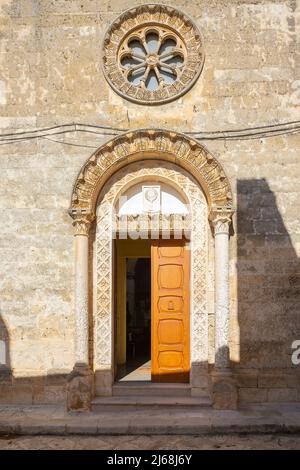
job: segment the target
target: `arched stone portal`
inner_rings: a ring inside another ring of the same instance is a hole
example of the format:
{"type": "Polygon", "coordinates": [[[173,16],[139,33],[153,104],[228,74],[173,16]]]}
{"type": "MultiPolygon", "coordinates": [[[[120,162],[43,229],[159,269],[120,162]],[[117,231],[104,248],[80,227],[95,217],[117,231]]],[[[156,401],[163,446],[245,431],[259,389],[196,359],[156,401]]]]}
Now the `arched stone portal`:
{"type": "MultiPolygon", "coordinates": [[[[94,369],[96,373],[96,383],[97,393],[101,395],[111,394],[111,390],[113,375],[113,310],[112,299],[114,298],[112,280],[112,255],[113,251],[112,238],[113,217],[111,213],[119,197],[125,190],[143,180],[147,182],[154,181],[166,184],[176,188],[184,193],[188,201],[192,216],[191,225],[191,329],[191,361],[192,379],[201,373],[195,369],[205,364],[204,374],[207,374],[207,334],[208,330],[207,317],[207,254],[208,224],[206,199],[200,187],[191,175],[173,163],[149,160],[145,162],[136,162],[125,167],[115,173],[104,186],[99,196],[96,217],[96,245],[95,250],[96,280],[95,284],[96,292],[94,319],[94,369]]],[[[166,216],[164,225],[167,229],[169,221],[166,216]]],[[[134,229],[134,219],[131,223],[131,228],[134,229]]],[[[194,389],[201,388],[194,384],[194,389]]]]}
{"type": "MultiPolygon", "coordinates": [[[[219,162],[197,141],[178,133],[162,130],[151,130],[134,131],[118,137],[105,144],[91,156],[82,169],[75,183],[71,201],[70,215],[74,218],[76,263],[75,286],[76,353],[76,363],[69,382],[68,404],[69,408],[87,408],[93,393],[92,386],[95,371],[96,375],[96,389],[102,394],[111,394],[113,361],[112,352],[113,331],[112,324],[112,273],[111,220],[106,202],[113,203],[121,189],[134,180],[134,174],[148,173],[148,177],[159,177],[171,180],[173,185],[177,177],[178,189],[185,181],[185,186],[195,186],[185,194],[193,204],[193,213],[198,203],[203,208],[201,215],[205,215],[200,240],[208,233],[208,218],[213,223],[215,239],[215,352],[215,377],[212,381],[218,387],[212,387],[213,399],[217,406],[226,407],[226,402],[231,385],[231,377],[229,388],[220,386],[220,377],[230,377],[228,337],[229,294],[228,277],[228,251],[229,227],[233,210],[230,184],[219,162]],[[96,284],[97,296],[94,305],[94,364],[89,364],[88,263],[88,239],[90,224],[97,219],[96,254],[96,284]],[[86,389],[85,393],[79,392],[79,388],[86,389]],[[142,166],[138,167],[139,160],[144,162],[142,166]],[[97,214],[97,200],[99,204],[97,214]]],[[[207,366],[207,312],[205,306],[207,291],[206,272],[207,243],[202,244],[203,254],[193,250],[193,294],[198,298],[199,312],[193,311],[192,316],[195,328],[192,341],[200,346],[196,354],[197,346],[193,350],[192,387],[196,390],[201,374],[195,365],[207,366]],[[197,280],[197,271],[202,274],[197,280]]],[[[194,234],[199,235],[199,228],[193,226],[194,234]]]]}

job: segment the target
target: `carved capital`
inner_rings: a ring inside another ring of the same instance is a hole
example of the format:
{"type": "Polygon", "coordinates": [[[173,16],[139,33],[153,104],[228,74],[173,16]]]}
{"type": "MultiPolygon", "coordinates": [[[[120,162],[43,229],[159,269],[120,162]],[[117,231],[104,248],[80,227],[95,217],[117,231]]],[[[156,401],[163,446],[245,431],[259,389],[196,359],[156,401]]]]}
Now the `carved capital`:
{"type": "Polygon", "coordinates": [[[91,224],[91,219],[88,217],[77,217],[79,218],[75,218],[72,225],[73,225],[74,229],[74,236],[81,235],[87,236],[89,235],[89,231],[91,224]]]}
{"type": "Polygon", "coordinates": [[[231,223],[233,212],[231,209],[221,208],[216,208],[218,209],[213,209],[210,214],[210,221],[214,228],[214,234],[216,235],[222,233],[229,233],[229,227],[231,223]]]}

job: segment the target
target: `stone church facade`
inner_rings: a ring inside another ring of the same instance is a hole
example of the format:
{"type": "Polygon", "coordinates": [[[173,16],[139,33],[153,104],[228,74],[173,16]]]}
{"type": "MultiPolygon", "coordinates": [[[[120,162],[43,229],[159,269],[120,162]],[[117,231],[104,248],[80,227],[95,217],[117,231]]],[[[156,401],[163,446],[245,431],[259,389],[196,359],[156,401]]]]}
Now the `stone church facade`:
{"type": "Polygon", "coordinates": [[[185,397],[202,406],[229,410],[253,403],[300,402],[300,277],[300,210],[299,117],[300,97],[299,32],[300,5],[294,0],[177,1],[146,4],[140,1],[58,0],[6,0],[1,2],[0,159],[0,196],[2,227],[0,242],[0,404],[64,404],[69,410],[92,409],[99,404],[113,406],[114,396],[126,396],[126,380],[118,378],[130,355],[136,361],[140,345],[138,334],[151,334],[150,371],[146,380],[139,379],[136,391],[139,400],[151,392],[185,397]],[[130,327],[129,273],[126,259],[145,259],[151,263],[151,310],[149,330],[130,327]]]}

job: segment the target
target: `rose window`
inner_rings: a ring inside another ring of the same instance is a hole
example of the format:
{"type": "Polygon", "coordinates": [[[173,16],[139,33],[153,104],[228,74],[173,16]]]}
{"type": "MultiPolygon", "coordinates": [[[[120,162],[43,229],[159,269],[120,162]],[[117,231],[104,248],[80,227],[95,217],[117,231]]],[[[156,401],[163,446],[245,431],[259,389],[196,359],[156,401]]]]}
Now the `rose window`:
{"type": "Polygon", "coordinates": [[[193,22],[181,12],[165,5],[153,4],[139,6],[123,13],[111,26],[107,32],[104,39],[103,69],[106,79],[115,91],[122,96],[140,104],[156,104],[170,101],[186,92],[194,83],[200,74],[204,59],[202,43],[199,31],[193,22]]]}
{"type": "Polygon", "coordinates": [[[120,65],[127,81],[135,86],[152,91],[154,91],[172,84],[179,78],[182,71],[185,60],[186,52],[183,42],[175,35],[161,29],[153,29],[149,31],[141,30],[127,38],[121,48],[120,55],[120,65]]]}

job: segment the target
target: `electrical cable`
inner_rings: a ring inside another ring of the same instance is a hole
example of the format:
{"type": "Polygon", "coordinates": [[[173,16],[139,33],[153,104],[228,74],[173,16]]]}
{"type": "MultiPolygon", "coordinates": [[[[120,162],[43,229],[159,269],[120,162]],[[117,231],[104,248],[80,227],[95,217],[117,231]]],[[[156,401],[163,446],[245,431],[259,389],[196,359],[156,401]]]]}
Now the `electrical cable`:
{"type": "MultiPolygon", "coordinates": [[[[95,149],[99,147],[88,145],[52,139],[49,137],[65,134],[69,134],[74,132],[94,134],[104,136],[117,136],[130,130],[127,128],[120,128],[100,125],[96,125],[75,123],[59,125],[37,129],[11,133],[0,134],[0,145],[5,145],[42,138],[66,145],[70,145],[95,149]]],[[[189,135],[197,140],[250,140],[281,135],[288,135],[300,132],[300,121],[291,121],[286,123],[265,125],[250,128],[234,129],[219,131],[193,131],[185,132],[186,135],[189,135]]]]}

